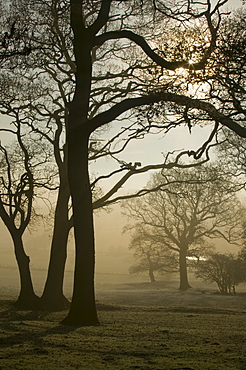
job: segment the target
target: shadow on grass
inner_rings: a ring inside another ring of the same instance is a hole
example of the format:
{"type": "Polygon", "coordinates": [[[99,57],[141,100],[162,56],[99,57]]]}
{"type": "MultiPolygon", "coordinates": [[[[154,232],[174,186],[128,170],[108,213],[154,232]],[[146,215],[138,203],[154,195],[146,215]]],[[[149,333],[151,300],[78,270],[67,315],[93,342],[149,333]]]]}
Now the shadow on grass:
{"type": "MultiPolygon", "coordinates": [[[[47,336],[56,334],[64,336],[82,327],[74,326],[66,326],[59,324],[68,311],[51,312],[45,311],[20,311],[16,309],[11,301],[0,301],[0,332],[4,334],[4,336],[0,337],[0,347],[5,348],[20,344],[24,342],[33,342],[37,343],[47,336]],[[53,326],[43,330],[43,328],[51,325],[53,326]]],[[[124,308],[120,306],[116,306],[97,302],[97,307],[98,311],[115,311],[124,310],[124,308]]]]}
{"type": "Polygon", "coordinates": [[[41,311],[18,311],[13,306],[13,302],[5,301],[1,301],[0,322],[0,331],[2,335],[0,338],[0,348],[6,348],[14,345],[23,344],[23,342],[39,343],[47,336],[55,334],[66,335],[78,329],[78,327],[60,325],[59,323],[65,315],[67,311],[56,313],[52,313],[41,311]],[[48,328],[47,326],[53,326],[48,328]]]}

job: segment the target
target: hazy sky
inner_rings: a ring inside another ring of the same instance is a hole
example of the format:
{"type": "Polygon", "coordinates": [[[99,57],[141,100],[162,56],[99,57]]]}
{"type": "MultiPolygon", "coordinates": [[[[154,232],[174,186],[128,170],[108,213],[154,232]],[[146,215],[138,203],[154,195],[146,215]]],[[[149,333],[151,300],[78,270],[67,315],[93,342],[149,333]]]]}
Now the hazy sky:
{"type": "MultiPolygon", "coordinates": [[[[241,6],[242,6],[242,0],[229,0],[228,3],[228,7],[233,8],[237,8],[241,6]]],[[[213,3],[217,3],[215,2],[217,1],[213,0],[213,3]]]]}

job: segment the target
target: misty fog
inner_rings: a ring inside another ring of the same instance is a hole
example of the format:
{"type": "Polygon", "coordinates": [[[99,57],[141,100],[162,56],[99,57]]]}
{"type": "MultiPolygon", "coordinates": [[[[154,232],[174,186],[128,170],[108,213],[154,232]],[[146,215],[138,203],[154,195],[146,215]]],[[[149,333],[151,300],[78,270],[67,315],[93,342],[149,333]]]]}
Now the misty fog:
{"type": "MultiPolygon", "coordinates": [[[[123,233],[123,228],[128,221],[121,213],[119,204],[111,207],[111,212],[101,211],[95,214],[94,219],[96,235],[96,282],[97,290],[100,290],[102,284],[116,285],[127,281],[132,282],[149,282],[148,273],[144,273],[139,276],[130,276],[128,271],[130,266],[134,263],[133,252],[128,249],[130,241],[130,235],[127,233],[123,233]]],[[[49,257],[51,237],[51,230],[35,230],[35,226],[31,232],[27,231],[24,239],[25,241],[26,251],[30,258],[30,263],[35,289],[40,294],[42,291],[46,276],[49,257]]],[[[13,249],[12,242],[4,225],[0,221],[1,248],[0,249],[0,293],[2,297],[9,298],[13,297],[13,293],[18,295],[19,285],[19,276],[13,249]]],[[[64,288],[65,292],[70,298],[72,291],[74,260],[74,251],[73,236],[71,232],[69,239],[64,288]]],[[[220,240],[215,243],[216,249],[220,252],[236,252],[238,248],[220,240]]],[[[172,275],[171,277],[166,275],[158,276],[159,281],[168,281],[172,278],[178,285],[178,276],[172,275]]],[[[194,285],[202,285],[199,281],[194,285]]]]}

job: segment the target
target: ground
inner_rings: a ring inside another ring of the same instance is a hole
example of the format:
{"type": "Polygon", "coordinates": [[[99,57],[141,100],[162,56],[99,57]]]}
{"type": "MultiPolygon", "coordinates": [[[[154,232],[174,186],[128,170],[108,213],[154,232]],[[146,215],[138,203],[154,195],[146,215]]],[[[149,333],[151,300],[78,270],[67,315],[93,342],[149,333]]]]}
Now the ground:
{"type": "Polygon", "coordinates": [[[146,369],[172,370],[177,369],[211,370],[246,369],[246,286],[242,285],[236,296],[224,296],[217,294],[215,285],[205,285],[199,281],[192,281],[193,289],[184,293],[177,291],[178,281],[172,278],[152,284],[148,282],[147,277],[136,277],[99,274],[96,278],[96,286],[99,318],[101,325],[94,327],[66,327],[59,325],[59,321],[65,316],[66,312],[52,313],[47,312],[17,311],[11,306],[17,291],[10,283],[7,287],[2,284],[7,281],[7,270],[0,284],[0,370],[7,370],[35,370],[81,369],[86,370],[109,369],[146,369]]]}

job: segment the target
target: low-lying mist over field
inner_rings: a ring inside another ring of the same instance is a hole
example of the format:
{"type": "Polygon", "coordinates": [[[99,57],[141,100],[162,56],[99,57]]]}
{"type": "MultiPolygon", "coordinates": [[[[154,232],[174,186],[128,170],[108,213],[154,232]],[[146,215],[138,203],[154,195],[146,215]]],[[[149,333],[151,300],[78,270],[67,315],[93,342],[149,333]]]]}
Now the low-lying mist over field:
{"type": "MultiPolygon", "coordinates": [[[[104,284],[105,280],[110,285],[123,281],[144,282],[148,283],[149,279],[147,271],[141,276],[129,276],[129,269],[134,263],[133,251],[129,250],[130,238],[129,234],[121,233],[127,220],[120,213],[119,206],[112,208],[112,212],[108,213],[102,211],[95,217],[96,239],[96,278],[97,288],[104,284]]],[[[30,258],[30,265],[35,291],[41,295],[46,278],[49,260],[51,237],[51,231],[34,228],[31,232],[27,231],[25,237],[25,244],[26,252],[30,258]]],[[[2,293],[6,299],[9,290],[15,292],[17,298],[19,286],[19,275],[16,260],[14,253],[12,242],[6,229],[1,222],[0,226],[1,232],[0,265],[0,285],[2,293]]],[[[71,296],[72,292],[74,261],[74,251],[73,236],[71,235],[69,239],[64,288],[66,293],[71,296]]],[[[228,244],[224,241],[218,240],[215,245],[217,250],[223,253],[228,251],[233,252],[237,251],[239,247],[228,244]]],[[[175,277],[175,283],[172,287],[178,290],[178,275],[168,274],[157,276],[157,280],[169,281],[175,277]]],[[[201,280],[195,280],[195,286],[198,287],[202,284],[201,280]]],[[[10,296],[13,298],[11,292],[10,296]]]]}

